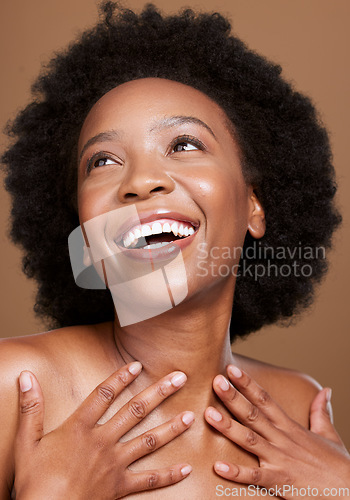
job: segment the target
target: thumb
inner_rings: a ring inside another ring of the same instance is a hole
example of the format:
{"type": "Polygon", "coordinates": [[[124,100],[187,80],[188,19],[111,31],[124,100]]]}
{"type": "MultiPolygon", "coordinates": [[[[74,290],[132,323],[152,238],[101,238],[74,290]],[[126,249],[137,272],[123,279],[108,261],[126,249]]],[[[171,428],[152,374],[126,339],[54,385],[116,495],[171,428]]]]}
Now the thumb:
{"type": "Polygon", "coordinates": [[[19,426],[17,435],[18,441],[21,446],[27,446],[31,447],[43,437],[44,403],[42,391],[39,383],[33,373],[26,371],[20,373],[19,382],[20,391],[19,400],[19,426]]]}
{"type": "Polygon", "coordinates": [[[330,388],[324,388],[318,393],[312,402],[310,409],[310,430],[315,433],[320,435],[334,442],[339,442],[339,437],[333,425],[333,414],[331,405],[330,401],[332,392],[330,388]]]}

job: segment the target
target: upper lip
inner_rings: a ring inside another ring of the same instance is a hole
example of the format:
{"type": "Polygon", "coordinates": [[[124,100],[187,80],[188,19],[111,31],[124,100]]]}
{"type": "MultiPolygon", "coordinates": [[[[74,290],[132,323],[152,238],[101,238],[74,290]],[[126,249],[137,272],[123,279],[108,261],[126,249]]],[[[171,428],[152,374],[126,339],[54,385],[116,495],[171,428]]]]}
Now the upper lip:
{"type": "Polygon", "coordinates": [[[150,222],[162,219],[170,219],[178,221],[187,222],[191,223],[196,230],[199,226],[199,220],[194,218],[193,217],[179,212],[166,209],[158,208],[160,209],[138,212],[139,217],[131,217],[125,220],[123,224],[119,227],[116,235],[115,236],[115,240],[118,244],[124,235],[128,233],[133,227],[150,222]]]}

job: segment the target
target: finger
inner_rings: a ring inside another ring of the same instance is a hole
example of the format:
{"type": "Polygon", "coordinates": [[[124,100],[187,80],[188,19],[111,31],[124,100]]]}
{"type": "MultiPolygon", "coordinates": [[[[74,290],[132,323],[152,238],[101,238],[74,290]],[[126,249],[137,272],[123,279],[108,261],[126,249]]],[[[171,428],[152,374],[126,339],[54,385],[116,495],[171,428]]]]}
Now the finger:
{"type": "Polygon", "coordinates": [[[268,459],[270,462],[275,457],[276,459],[276,451],[275,447],[254,431],[251,429],[247,428],[238,422],[224,415],[216,409],[212,407],[208,407],[205,411],[204,415],[207,422],[215,428],[221,433],[233,442],[237,444],[244,449],[252,453],[261,459],[268,459]]]}
{"type": "Polygon", "coordinates": [[[181,372],[173,372],[152,385],[133,398],[127,403],[107,422],[103,425],[110,434],[115,436],[116,442],[127,432],[136,425],[164,400],[173,394],[183,386],[187,379],[186,375],[181,372]]]}
{"type": "Polygon", "coordinates": [[[176,483],[186,478],[192,472],[192,467],[188,464],[179,464],[177,465],[157,470],[151,470],[143,472],[136,472],[130,471],[130,475],[128,478],[129,483],[131,484],[128,489],[128,493],[132,493],[147,490],[151,490],[171,485],[176,483]]]}
{"type": "Polygon", "coordinates": [[[20,373],[19,384],[20,389],[19,394],[19,405],[20,409],[19,416],[19,425],[17,437],[20,444],[20,446],[26,446],[31,447],[43,437],[44,405],[44,401],[42,391],[39,383],[33,373],[26,371],[20,373]]]}
{"type": "Polygon", "coordinates": [[[291,420],[282,409],[261,386],[256,383],[248,374],[237,367],[233,365],[228,365],[227,370],[228,376],[232,383],[246,398],[248,400],[263,412],[268,418],[272,422],[278,427],[290,430],[291,420]]]}
{"type": "Polygon", "coordinates": [[[73,418],[78,419],[87,426],[91,427],[95,426],[98,421],[113,403],[118,395],[138,376],[141,371],[142,367],[141,363],[137,362],[133,362],[124,366],[113,374],[103,382],[95,388],[92,392],[84,401],[73,415],[73,418]]]}
{"type": "Polygon", "coordinates": [[[184,412],[171,420],[147,432],[136,438],[124,443],[124,448],[130,450],[128,453],[131,463],[165,445],[180,435],[190,427],[194,420],[194,412],[184,412]]]}
{"type": "Polygon", "coordinates": [[[333,415],[330,401],[331,397],[331,388],[323,388],[316,396],[312,402],[310,409],[310,429],[311,431],[337,443],[341,442],[340,438],[333,425],[333,415]]]}
{"type": "Polygon", "coordinates": [[[271,441],[283,438],[283,434],[278,430],[259,408],[246,399],[224,376],[220,375],[214,378],[213,385],[215,391],[225,405],[234,416],[244,425],[254,430],[267,439],[271,441]]]}
{"type": "Polygon", "coordinates": [[[266,468],[258,467],[252,467],[233,464],[226,462],[215,462],[214,467],[215,472],[222,477],[237,483],[257,485],[268,488],[277,484],[276,472],[266,468]]]}

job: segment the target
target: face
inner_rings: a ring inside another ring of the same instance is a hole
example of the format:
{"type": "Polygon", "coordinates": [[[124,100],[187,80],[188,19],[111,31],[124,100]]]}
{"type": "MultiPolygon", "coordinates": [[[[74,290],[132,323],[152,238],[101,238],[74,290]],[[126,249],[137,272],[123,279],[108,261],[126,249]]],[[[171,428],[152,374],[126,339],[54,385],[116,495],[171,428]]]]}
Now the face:
{"type": "MultiPolygon", "coordinates": [[[[251,186],[246,184],[241,168],[238,147],[229,129],[224,111],[206,95],[191,87],[167,79],[147,78],[125,83],[108,92],[92,108],[83,125],[79,141],[78,204],[81,225],[104,214],[118,212],[132,215],[135,208],[141,223],[152,228],[154,223],[160,222],[163,233],[153,237],[152,243],[162,241],[165,249],[167,241],[175,240],[176,250],[180,247],[189,286],[188,296],[199,293],[220,280],[234,280],[233,274],[226,277],[216,276],[199,270],[198,263],[204,250],[242,247],[247,229],[256,237],[263,236],[263,212],[251,186]]],[[[113,231],[104,230],[104,240],[102,246],[117,248],[115,233],[123,236],[119,244],[125,249],[124,258],[133,262],[133,269],[139,265],[146,250],[138,249],[137,235],[121,222],[118,229],[113,225],[113,231]]],[[[207,261],[208,270],[212,260],[218,267],[223,257],[219,249],[207,261]]],[[[230,265],[239,261],[239,253],[230,259],[230,265]]],[[[158,249],[159,261],[165,251],[158,249]]]]}

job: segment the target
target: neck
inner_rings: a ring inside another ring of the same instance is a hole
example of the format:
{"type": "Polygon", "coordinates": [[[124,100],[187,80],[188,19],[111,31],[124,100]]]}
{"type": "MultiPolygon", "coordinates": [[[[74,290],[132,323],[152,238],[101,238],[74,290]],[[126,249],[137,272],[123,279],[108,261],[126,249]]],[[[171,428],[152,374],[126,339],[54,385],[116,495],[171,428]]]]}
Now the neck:
{"type": "Polygon", "coordinates": [[[233,298],[233,287],[229,280],[225,286],[215,287],[204,296],[200,295],[179,305],[163,314],[137,324],[121,327],[116,319],[114,326],[115,341],[122,359],[124,363],[136,360],[141,362],[143,366],[142,377],[145,385],[149,385],[175,370],[183,371],[188,377],[185,387],[180,392],[190,397],[193,404],[193,397],[200,395],[201,400],[205,405],[213,399],[212,380],[219,373],[225,373],[227,364],[233,361],[230,344],[229,327],[233,298]]]}

